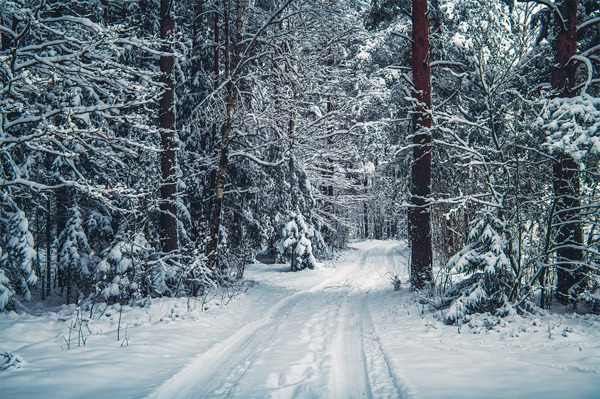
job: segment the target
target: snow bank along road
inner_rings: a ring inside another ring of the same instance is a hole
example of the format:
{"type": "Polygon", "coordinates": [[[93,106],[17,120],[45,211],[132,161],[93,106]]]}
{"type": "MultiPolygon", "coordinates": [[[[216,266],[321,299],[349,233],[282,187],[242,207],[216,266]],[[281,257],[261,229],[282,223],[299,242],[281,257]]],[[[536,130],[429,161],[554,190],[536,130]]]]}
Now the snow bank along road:
{"type": "Polygon", "coordinates": [[[201,301],[182,298],[154,300],[145,307],[124,307],[121,314],[117,305],[86,313],[82,330],[87,345],[78,347],[77,331],[73,331],[70,349],[65,345],[70,329],[78,319],[76,305],[57,308],[35,305],[31,315],[0,314],[0,353],[8,351],[25,359],[20,369],[0,370],[0,399],[151,398],[330,399],[374,398],[473,399],[539,398],[550,399],[600,399],[600,317],[556,313],[495,318],[489,315],[477,316],[461,327],[443,325],[437,312],[422,304],[404,285],[399,292],[393,292],[389,270],[408,281],[406,247],[399,241],[369,241],[352,244],[354,248],[322,269],[290,273],[287,265],[250,265],[246,277],[257,284],[225,305],[227,298],[215,297],[204,310],[201,301]]]}
{"type": "MultiPolygon", "coordinates": [[[[296,288],[274,303],[263,318],[245,325],[228,338],[195,357],[179,372],[153,391],[149,398],[369,398],[600,398],[600,368],[598,344],[564,341],[559,345],[522,338],[522,343],[508,342],[507,331],[473,339],[479,334],[466,334],[424,316],[425,310],[406,289],[397,294],[392,291],[388,271],[399,273],[405,282],[407,277],[405,249],[397,242],[364,242],[355,244],[357,250],[335,268],[327,271],[300,274],[282,273],[282,266],[267,266],[252,275],[261,281],[265,294],[270,290],[266,285],[296,288]],[[585,345],[587,354],[578,359],[568,359],[569,354],[576,353],[575,346],[585,345]],[[554,356],[544,353],[549,349],[555,351],[554,356]],[[437,329],[445,332],[436,336],[437,329]]],[[[513,341],[519,334],[511,332],[513,341]]]]}

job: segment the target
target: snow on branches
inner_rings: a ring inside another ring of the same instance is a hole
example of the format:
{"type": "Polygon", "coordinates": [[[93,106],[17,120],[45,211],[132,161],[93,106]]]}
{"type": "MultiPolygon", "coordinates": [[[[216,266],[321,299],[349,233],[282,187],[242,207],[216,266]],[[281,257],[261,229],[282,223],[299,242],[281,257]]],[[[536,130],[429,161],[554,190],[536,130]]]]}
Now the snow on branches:
{"type": "Polygon", "coordinates": [[[2,212],[0,221],[2,236],[0,240],[0,309],[19,310],[21,306],[15,295],[20,296],[28,302],[31,298],[31,289],[38,280],[33,267],[36,254],[33,237],[29,230],[28,221],[23,211],[17,209],[13,212],[2,212]]]}
{"type": "Polygon", "coordinates": [[[600,154],[600,98],[594,97],[586,93],[571,98],[565,97],[558,97],[542,101],[543,108],[537,121],[538,126],[547,131],[546,144],[551,152],[562,151],[570,155],[577,163],[581,164],[583,159],[590,153],[600,154]]]}

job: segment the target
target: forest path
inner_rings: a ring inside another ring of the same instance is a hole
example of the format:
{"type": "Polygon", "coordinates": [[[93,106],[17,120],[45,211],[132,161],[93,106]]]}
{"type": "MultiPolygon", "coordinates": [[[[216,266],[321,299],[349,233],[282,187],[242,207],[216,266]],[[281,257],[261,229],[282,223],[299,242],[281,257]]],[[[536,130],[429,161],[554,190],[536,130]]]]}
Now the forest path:
{"type": "MultiPolygon", "coordinates": [[[[285,272],[289,293],[274,304],[263,318],[242,326],[235,333],[196,356],[182,369],[154,391],[150,398],[344,398],[408,398],[407,390],[393,373],[372,323],[367,296],[379,290],[391,290],[390,272],[406,275],[406,264],[400,257],[404,248],[399,242],[372,241],[355,244],[357,250],[335,264],[335,268],[327,278],[309,271],[298,273],[297,287],[289,274],[285,272]]],[[[279,276],[274,275],[273,284],[277,285],[279,276]]],[[[270,280],[263,278],[260,284],[265,285],[270,280]]]]}
{"type": "Polygon", "coordinates": [[[488,314],[476,315],[465,325],[445,326],[441,312],[426,305],[405,285],[393,292],[389,270],[406,281],[408,277],[406,246],[398,241],[353,242],[354,250],[345,251],[327,267],[292,274],[286,265],[251,264],[246,277],[256,284],[233,300],[217,295],[208,303],[192,298],[157,298],[142,307],[112,306],[98,311],[83,322],[82,336],[86,346],[78,346],[78,333],[73,328],[82,315],[76,305],[46,308],[39,303],[31,308],[32,314],[0,313],[0,353],[9,352],[22,357],[25,362],[19,369],[0,370],[0,398],[30,399],[43,398],[77,399],[84,398],[112,398],[129,399],[152,398],[327,399],[334,398],[489,399],[529,399],[600,398],[600,317],[557,312],[506,316],[502,319],[488,314]],[[71,348],[64,346],[72,333],[71,348]]]}

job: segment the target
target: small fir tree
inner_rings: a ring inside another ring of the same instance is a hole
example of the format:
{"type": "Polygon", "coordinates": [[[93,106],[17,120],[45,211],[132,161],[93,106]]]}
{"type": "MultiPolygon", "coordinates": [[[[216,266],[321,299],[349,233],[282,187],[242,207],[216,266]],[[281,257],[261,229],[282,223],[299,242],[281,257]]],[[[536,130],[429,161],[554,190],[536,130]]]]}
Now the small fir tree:
{"type": "Polygon", "coordinates": [[[506,225],[504,221],[499,218],[494,210],[486,209],[473,223],[473,227],[469,234],[467,245],[449,260],[447,267],[449,275],[456,275],[465,277],[453,285],[447,294],[451,301],[445,315],[446,321],[449,324],[464,320],[467,315],[480,312],[496,312],[501,315],[506,315],[512,307],[508,304],[507,291],[515,278],[510,266],[508,241],[505,237],[506,225]]]}
{"type": "Polygon", "coordinates": [[[31,296],[31,289],[37,281],[37,277],[34,271],[33,265],[36,254],[33,236],[29,230],[28,220],[23,211],[16,209],[15,213],[4,213],[4,217],[1,221],[4,226],[0,243],[0,310],[12,310],[19,311],[22,307],[15,296],[19,296],[25,300],[30,302],[31,296]]]}
{"type": "MultiPolygon", "coordinates": [[[[127,238],[128,235],[120,235],[112,246],[107,252],[106,257],[98,264],[98,289],[101,293],[104,299],[108,300],[112,298],[120,300],[134,298],[140,295],[147,295],[152,291],[154,276],[147,269],[147,263],[152,249],[142,232],[133,235],[133,239],[127,238]]],[[[159,287],[158,291],[163,291],[159,287]]],[[[162,281],[164,278],[158,278],[162,281]]]]}
{"type": "Polygon", "coordinates": [[[81,212],[77,203],[69,209],[71,216],[67,223],[65,228],[60,234],[58,240],[58,262],[59,276],[61,276],[61,286],[66,288],[67,305],[70,301],[71,291],[74,287],[78,292],[78,296],[85,295],[85,289],[91,286],[92,274],[94,267],[94,253],[88,244],[87,235],[83,228],[83,221],[81,212]]]}
{"type": "Polygon", "coordinates": [[[298,271],[306,268],[313,269],[316,267],[317,263],[313,253],[313,249],[311,241],[312,238],[317,238],[318,233],[313,226],[307,224],[304,218],[300,212],[290,212],[289,220],[282,232],[282,238],[280,242],[280,252],[289,256],[291,260],[291,271],[298,271]]]}

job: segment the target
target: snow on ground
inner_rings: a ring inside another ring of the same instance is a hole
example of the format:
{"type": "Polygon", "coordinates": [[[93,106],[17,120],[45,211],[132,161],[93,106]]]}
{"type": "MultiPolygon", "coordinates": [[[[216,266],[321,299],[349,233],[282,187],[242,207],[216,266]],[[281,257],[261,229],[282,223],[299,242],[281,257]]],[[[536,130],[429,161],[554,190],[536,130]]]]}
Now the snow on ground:
{"type": "Polygon", "coordinates": [[[370,241],[355,243],[354,248],[321,269],[290,273],[285,265],[250,265],[246,276],[254,285],[246,292],[241,292],[225,306],[228,299],[219,295],[203,306],[202,300],[170,299],[154,300],[143,308],[118,307],[83,309],[79,314],[75,305],[57,308],[34,305],[30,315],[0,314],[0,353],[9,352],[23,359],[19,366],[0,371],[0,398],[278,398],[282,399],[301,398],[600,398],[600,317],[591,315],[553,314],[518,316],[500,320],[488,315],[476,316],[467,326],[445,326],[439,319],[439,314],[424,305],[404,285],[398,293],[393,291],[389,272],[398,273],[404,282],[408,280],[405,245],[396,241],[370,241]],[[71,327],[71,343],[66,345],[71,327]]]}

